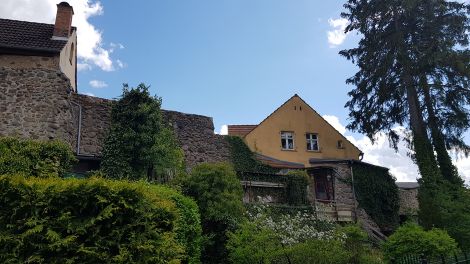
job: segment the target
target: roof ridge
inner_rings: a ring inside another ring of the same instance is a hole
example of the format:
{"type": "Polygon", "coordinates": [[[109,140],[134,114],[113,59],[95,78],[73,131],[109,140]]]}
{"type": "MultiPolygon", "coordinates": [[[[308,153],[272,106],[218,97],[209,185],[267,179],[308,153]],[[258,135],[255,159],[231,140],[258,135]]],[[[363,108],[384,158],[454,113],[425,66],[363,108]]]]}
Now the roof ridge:
{"type": "Polygon", "coordinates": [[[52,23],[45,23],[41,22],[29,21],[22,20],[12,19],[4,18],[0,18],[0,20],[5,20],[19,22],[27,23],[31,23],[43,25],[47,25],[54,26],[54,24],[52,23]]]}

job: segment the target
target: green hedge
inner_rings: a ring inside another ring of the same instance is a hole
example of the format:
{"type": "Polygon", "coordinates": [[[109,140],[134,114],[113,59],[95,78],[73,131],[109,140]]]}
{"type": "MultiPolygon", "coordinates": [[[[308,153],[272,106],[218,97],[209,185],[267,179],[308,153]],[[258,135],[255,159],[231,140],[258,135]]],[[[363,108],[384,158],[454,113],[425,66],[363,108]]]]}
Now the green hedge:
{"type": "Polygon", "coordinates": [[[38,141],[8,137],[0,137],[0,175],[7,174],[20,174],[25,176],[46,177],[62,177],[71,167],[76,160],[70,146],[62,142],[56,140],[52,141],[38,141]]]}
{"type": "Polygon", "coordinates": [[[199,263],[201,232],[200,222],[196,204],[190,199],[168,188],[140,182],[133,183],[95,178],[85,179],[26,178],[19,176],[0,176],[0,263],[181,263],[199,263]]]}

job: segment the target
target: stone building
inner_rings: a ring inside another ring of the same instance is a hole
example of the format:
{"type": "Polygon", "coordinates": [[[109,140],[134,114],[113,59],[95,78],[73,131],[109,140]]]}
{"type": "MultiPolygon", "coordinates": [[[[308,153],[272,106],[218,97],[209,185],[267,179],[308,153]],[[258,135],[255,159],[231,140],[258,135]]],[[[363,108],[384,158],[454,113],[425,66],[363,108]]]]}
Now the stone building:
{"type": "Polygon", "coordinates": [[[416,182],[395,182],[399,189],[400,205],[400,209],[399,213],[401,222],[408,220],[417,219],[418,212],[419,208],[418,198],[419,184],[416,182]]]}
{"type": "MultiPolygon", "coordinates": [[[[60,139],[68,143],[74,150],[80,162],[75,169],[80,172],[98,168],[104,139],[110,124],[111,100],[79,94],[77,87],[77,29],[72,26],[73,9],[67,2],[61,2],[57,7],[57,14],[55,24],[48,24],[4,19],[0,19],[0,136],[17,136],[41,140],[60,139]]],[[[203,116],[163,110],[164,118],[174,127],[178,139],[184,151],[186,163],[189,168],[200,162],[208,162],[229,161],[229,148],[223,137],[215,134],[212,118],[203,116]]]]}

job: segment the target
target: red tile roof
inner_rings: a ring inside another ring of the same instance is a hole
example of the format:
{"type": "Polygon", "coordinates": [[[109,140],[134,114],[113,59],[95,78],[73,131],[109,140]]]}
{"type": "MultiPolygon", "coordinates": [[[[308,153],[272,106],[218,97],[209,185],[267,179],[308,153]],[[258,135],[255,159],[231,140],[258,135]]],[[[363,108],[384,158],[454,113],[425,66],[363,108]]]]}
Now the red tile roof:
{"type": "Polygon", "coordinates": [[[255,128],[258,126],[256,125],[228,125],[228,135],[234,136],[238,136],[243,137],[245,136],[255,128]]]}

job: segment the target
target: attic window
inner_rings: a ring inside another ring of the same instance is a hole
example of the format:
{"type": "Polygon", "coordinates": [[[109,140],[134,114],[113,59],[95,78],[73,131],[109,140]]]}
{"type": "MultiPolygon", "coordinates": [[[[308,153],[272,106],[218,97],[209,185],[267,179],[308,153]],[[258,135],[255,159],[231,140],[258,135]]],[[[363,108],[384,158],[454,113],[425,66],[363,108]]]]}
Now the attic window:
{"type": "Polygon", "coordinates": [[[337,148],[340,149],[344,149],[343,141],[342,140],[338,140],[337,143],[337,148]]]}
{"type": "Polygon", "coordinates": [[[294,150],[294,133],[292,132],[281,132],[281,148],[284,150],[294,150]]]}

